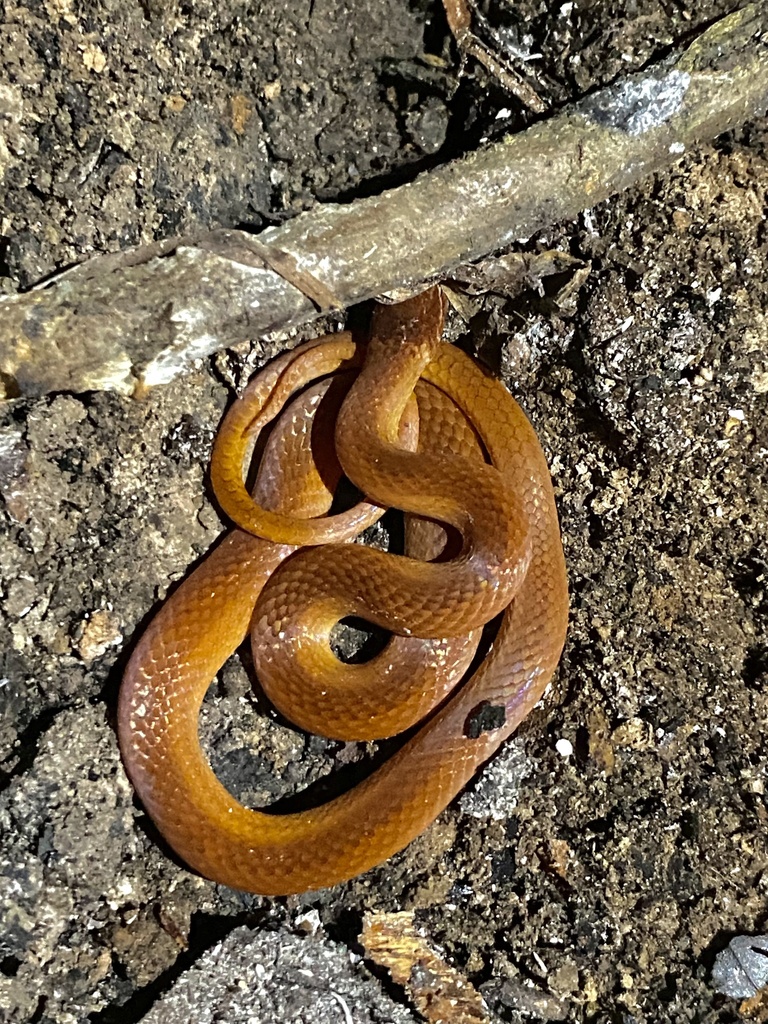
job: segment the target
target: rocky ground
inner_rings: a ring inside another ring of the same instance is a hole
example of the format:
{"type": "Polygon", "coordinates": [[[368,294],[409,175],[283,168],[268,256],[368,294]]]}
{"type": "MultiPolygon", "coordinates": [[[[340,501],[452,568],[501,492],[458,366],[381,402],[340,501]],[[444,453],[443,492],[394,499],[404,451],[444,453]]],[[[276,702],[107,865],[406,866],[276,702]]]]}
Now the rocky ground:
{"type": "MultiPolygon", "coordinates": [[[[361,924],[366,911],[412,911],[424,934],[483,995],[496,1019],[638,1024],[737,1020],[737,1003],[715,993],[709,969],[732,935],[765,931],[768,890],[765,788],[768,649],[768,306],[765,272],[768,126],[758,121],[687,156],[671,170],[527,243],[527,252],[560,249],[589,267],[589,276],[557,278],[513,300],[485,297],[451,330],[499,371],[531,416],[552,465],[571,580],[572,622],[553,703],[536,714],[478,784],[402,855],[346,886],[298,899],[266,900],[219,887],[191,873],[170,853],[134,800],[118,756],[113,720],[121,672],[141,625],[223,528],[206,486],[206,463],[238,359],[222,356],[139,402],[108,394],[61,394],[0,407],[0,1019],[11,1024],[119,1024],[188,1021],[405,1021],[418,1019],[408,993],[362,955],[361,924]]],[[[320,202],[369,194],[525,121],[526,114],[470,60],[462,80],[440,6],[427,0],[286,0],[280,4],[9,0],[0,15],[0,287],[11,293],[89,255],[202,227],[264,227],[320,202]]],[[[509,46],[529,55],[539,93],[555,107],[660,56],[735,4],[726,0],[547,4],[540,0],[498,1],[485,10],[509,46]]],[[[247,658],[234,657],[215,681],[204,706],[200,731],[219,777],[245,800],[262,801],[296,790],[355,756],[345,745],[319,741],[264,717],[252,693],[247,658]]]]}

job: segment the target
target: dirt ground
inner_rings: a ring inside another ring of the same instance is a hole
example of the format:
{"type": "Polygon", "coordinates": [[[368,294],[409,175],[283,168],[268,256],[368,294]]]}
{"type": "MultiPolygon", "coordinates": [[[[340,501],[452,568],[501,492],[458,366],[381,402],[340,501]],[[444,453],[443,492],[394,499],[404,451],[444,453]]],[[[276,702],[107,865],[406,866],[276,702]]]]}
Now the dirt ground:
{"type": "MultiPolygon", "coordinates": [[[[418,1019],[404,990],[359,962],[363,913],[412,909],[424,933],[483,994],[495,1019],[637,1024],[734,1022],[739,1004],[715,992],[709,971],[732,935],[768,931],[765,722],[768,714],[768,288],[765,274],[768,123],[760,120],[686,156],[668,172],[528,242],[526,251],[561,249],[590,265],[590,273],[568,301],[530,291],[513,301],[487,296],[451,331],[496,368],[532,418],[552,465],[571,583],[572,622],[552,704],[536,713],[482,781],[401,855],[350,884],[304,898],[269,900],[234,892],[193,875],[172,855],[134,800],[118,756],[113,720],[120,677],[132,643],[168,589],[223,529],[205,482],[211,442],[240,362],[224,354],[140,402],[109,394],[61,394],[0,407],[0,1019],[11,1024],[127,1024],[140,1021],[405,1021],[418,1019]],[[260,985],[260,1002],[222,1017],[201,1009],[217,970],[234,992],[260,985]]],[[[426,0],[284,0],[279,4],[7,0],[0,16],[0,287],[11,293],[87,256],[208,226],[265,227],[321,202],[382,190],[528,120],[519,105],[470,60],[463,77],[439,4],[426,0]]],[[[554,108],[659,57],[735,5],[729,0],[493,1],[482,8],[536,75],[530,80],[554,108]]],[[[247,658],[234,657],[211,687],[200,730],[218,776],[243,800],[257,802],[290,792],[359,756],[350,746],[313,739],[264,717],[252,693],[247,658]]]]}

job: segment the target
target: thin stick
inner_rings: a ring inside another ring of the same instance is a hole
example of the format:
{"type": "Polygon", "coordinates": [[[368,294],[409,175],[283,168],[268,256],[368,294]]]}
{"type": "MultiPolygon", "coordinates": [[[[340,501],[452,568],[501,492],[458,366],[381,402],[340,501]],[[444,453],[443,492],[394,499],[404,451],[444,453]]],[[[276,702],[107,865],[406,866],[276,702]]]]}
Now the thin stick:
{"type": "Polygon", "coordinates": [[[495,54],[471,30],[471,16],[467,0],[442,0],[449,28],[460,50],[478,60],[498,82],[528,108],[537,113],[543,113],[546,109],[546,104],[530,85],[506,62],[495,54]]]}

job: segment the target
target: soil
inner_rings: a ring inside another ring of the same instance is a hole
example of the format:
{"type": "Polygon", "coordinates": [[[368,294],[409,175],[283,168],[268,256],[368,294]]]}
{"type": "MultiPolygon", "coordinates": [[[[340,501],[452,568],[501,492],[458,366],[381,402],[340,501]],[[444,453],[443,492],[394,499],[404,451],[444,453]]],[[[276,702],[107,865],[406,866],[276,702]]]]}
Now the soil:
{"type": "MultiPolygon", "coordinates": [[[[469,323],[454,317],[451,333],[499,371],[537,427],[553,471],[571,583],[572,621],[553,701],[535,714],[475,786],[402,854],[350,884],[303,898],[267,900],[217,886],[191,873],[170,853],[134,799],[117,752],[114,716],[120,677],[132,645],[165,594],[223,529],[205,481],[212,436],[232,393],[229,377],[272,353],[222,355],[139,402],[112,394],[60,394],[0,407],[0,1016],[10,1024],[99,1024],[186,1020],[175,984],[200,988],[199,971],[228,971],[221,949],[260,949],[274,967],[283,951],[297,963],[275,1002],[227,1012],[234,1019],[331,1020],[330,1005],[306,995],[323,985],[362,1021],[416,1020],[406,992],[359,962],[363,913],[412,910],[424,932],[484,995],[494,1019],[640,1024],[736,1021],[739,1004],[715,992],[710,967],[733,935],[768,931],[765,723],[768,713],[768,284],[765,277],[768,123],[760,120],[687,155],[672,169],[527,243],[526,252],[561,249],[590,267],[571,294],[559,277],[514,299],[487,296],[469,304],[469,323]],[[311,950],[357,967],[311,970],[311,950]],[[315,922],[305,950],[295,949],[308,919],[315,922]]],[[[473,60],[461,69],[440,5],[426,0],[285,0],[280,4],[8,0],[0,16],[0,285],[18,291],[87,256],[208,226],[263,228],[320,201],[344,201],[385,188],[531,119],[473,60]]],[[[526,54],[532,84],[553,108],[661,57],[736,4],[727,1],[493,2],[482,8],[506,45],[526,54]]],[[[253,692],[247,653],[230,660],[206,698],[200,730],[218,776],[244,800],[258,802],[294,791],[359,757],[356,748],[311,738],[265,715],[253,692]]]]}

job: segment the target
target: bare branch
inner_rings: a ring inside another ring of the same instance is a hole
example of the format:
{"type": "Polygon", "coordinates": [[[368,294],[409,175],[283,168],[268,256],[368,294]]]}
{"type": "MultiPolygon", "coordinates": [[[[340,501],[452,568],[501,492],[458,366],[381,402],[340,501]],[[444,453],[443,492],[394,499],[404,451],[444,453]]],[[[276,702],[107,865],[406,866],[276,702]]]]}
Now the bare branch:
{"type": "Polygon", "coordinates": [[[557,221],[570,218],[677,159],[686,150],[768,109],[768,9],[754,2],[710,27],[682,54],[594,94],[549,119],[375,197],[344,205],[320,205],[287,223],[255,235],[225,230],[194,239],[184,238],[94,258],[29,293],[0,299],[0,372],[8,397],[60,390],[116,389],[125,392],[172,379],[194,360],[249,337],[290,329],[317,317],[318,307],[347,306],[396,289],[416,289],[423,281],[445,275],[460,264],[504,248],[557,221]]]}

